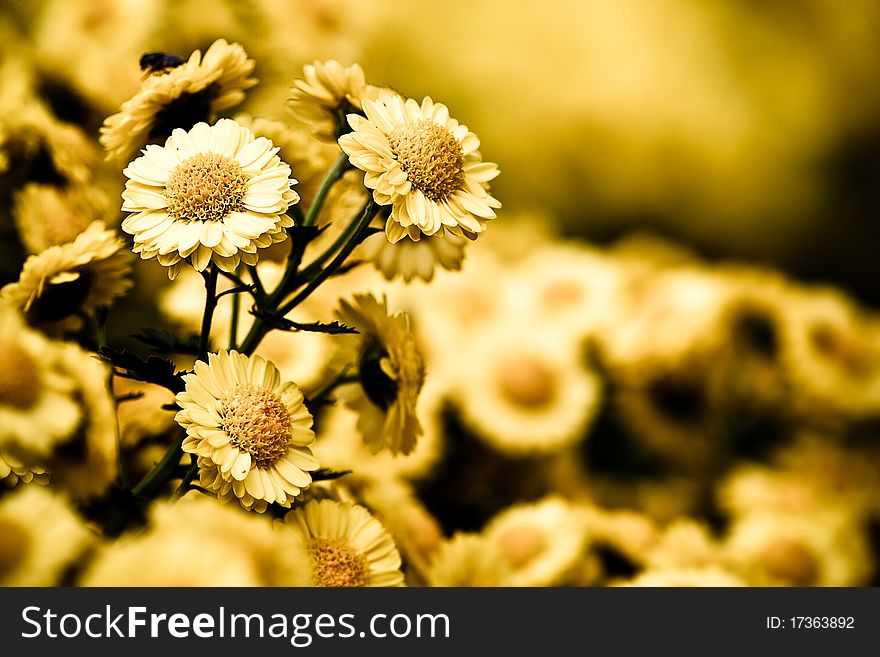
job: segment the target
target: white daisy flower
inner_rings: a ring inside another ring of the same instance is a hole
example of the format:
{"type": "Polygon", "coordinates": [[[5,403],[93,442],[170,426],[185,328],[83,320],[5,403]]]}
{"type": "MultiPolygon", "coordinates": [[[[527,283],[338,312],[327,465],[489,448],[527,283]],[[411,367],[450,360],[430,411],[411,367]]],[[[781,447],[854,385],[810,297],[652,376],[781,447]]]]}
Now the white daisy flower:
{"type": "Polygon", "coordinates": [[[173,280],[186,260],[199,272],[213,262],[224,271],[233,272],[240,262],[250,265],[258,263],[257,250],[285,240],[287,236],[285,229],[294,223],[284,212],[300,198],[290,187],[297,181],[290,178],[290,167],[276,155],[278,149],[266,138],[257,138],[247,129],[230,119],[222,119],[212,126],[200,122],[187,132],[181,129],[175,129],[163,147],[151,145],[122,172],[128,177],[122,209],[132,213],[122,224],[123,230],[134,236],[134,251],[146,259],[157,258],[173,280]]]}

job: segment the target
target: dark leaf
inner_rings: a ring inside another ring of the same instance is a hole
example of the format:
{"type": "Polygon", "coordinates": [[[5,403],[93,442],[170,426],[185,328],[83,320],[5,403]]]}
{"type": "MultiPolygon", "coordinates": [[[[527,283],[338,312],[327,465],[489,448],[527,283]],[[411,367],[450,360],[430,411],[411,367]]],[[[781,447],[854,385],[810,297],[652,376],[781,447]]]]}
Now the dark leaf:
{"type": "Polygon", "coordinates": [[[150,355],[146,359],[126,349],[118,349],[110,347],[101,347],[100,354],[113,365],[117,375],[135,380],[156,384],[175,392],[181,392],[185,387],[181,374],[175,372],[174,363],[168,359],[157,355],[150,355]]]}
{"type": "Polygon", "coordinates": [[[352,470],[347,470],[337,471],[325,468],[321,468],[311,473],[312,481],[320,481],[335,480],[352,473],[352,470]]]}
{"type": "Polygon", "coordinates": [[[355,329],[334,321],[327,323],[318,322],[308,323],[301,323],[278,316],[272,313],[252,308],[251,313],[258,317],[275,329],[293,332],[303,331],[324,333],[331,334],[355,334],[359,332],[355,329]]]}

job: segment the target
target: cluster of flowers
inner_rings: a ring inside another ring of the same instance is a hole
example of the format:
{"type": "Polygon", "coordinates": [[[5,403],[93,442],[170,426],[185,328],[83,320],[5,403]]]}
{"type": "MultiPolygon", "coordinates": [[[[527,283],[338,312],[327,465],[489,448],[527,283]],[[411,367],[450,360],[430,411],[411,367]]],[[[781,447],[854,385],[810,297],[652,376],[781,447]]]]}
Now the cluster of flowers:
{"type": "Polygon", "coordinates": [[[489,188],[499,169],[481,158],[479,138],[430,97],[418,101],[367,82],[362,69],[333,61],[309,63],[289,91],[290,122],[221,114],[239,105],[254,85],[254,63],[239,44],[217,40],[201,55],[145,58],[142,87],[101,126],[99,143],[125,179],[118,233],[108,197],[92,179],[98,162],[94,143],[31,96],[22,113],[0,125],[0,165],[16,174],[1,186],[25,259],[17,279],[0,290],[0,477],[9,489],[0,496],[0,583],[18,585],[550,586],[555,585],[859,585],[874,576],[869,531],[880,519],[880,451],[858,431],[880,416],[880,335],[876,319],[836,291],[803,287],[775,273],[731,265],[711,267],[676,247],[638,238],[603,251],[554,238],[539,218],[511,218],[486,231],[500,205],[489,188]],[[145,357],[106,338],[120,304],[153,304],[172,331],[145,331],[139,338],[154,353],[145,357]]]}

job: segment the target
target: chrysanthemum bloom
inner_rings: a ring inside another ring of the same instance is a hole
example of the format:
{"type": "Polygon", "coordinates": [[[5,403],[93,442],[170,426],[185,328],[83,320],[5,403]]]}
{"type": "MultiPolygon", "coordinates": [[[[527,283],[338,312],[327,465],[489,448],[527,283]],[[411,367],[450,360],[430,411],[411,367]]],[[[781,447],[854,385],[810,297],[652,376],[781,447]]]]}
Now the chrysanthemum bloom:
{"type": "Polygon", "coordinates": [[[41,486],[26,486],[0,499],[0,586],[56,586],[66,584],[62,579],[66,571],[82,557],[95,541],[95,537],[86,527],[82,519],[77,516],[66,500],[41,486]]]}
{"type": "Polygon", "coordinates": [[[112,208],[107,195],[97,187],[84,185],[67,186],[60,188],[53,185],[30,183],[15,195],[12,215],[21,241],[29,254],[38,254],[53,246],[72,242],[85,231],[94,219],[109,219],[111,212],[115,215],[116,209],[112,208]]]}
{"type": "Polygon", "coordinates": [[[558,497],[550,497],[535,503],[513,506],[494,517],[484,529],[484,534],[488,540],[498,545],[511,568],[510,581],[511,586],[551,586],[565,583],[565,578],[578,564],[585,551],[587,538],[585,515],[575,506],[558,497]]]}
{"type": "Polygon", "coordinates": [[[51,478],[45,468],[37,466],[29,466],[20,460],[5,452],[0,452],[0,480],[5,485],[9,487],[15,487],[18,483],[27,484],[32,482],[36,484],[43,485],[47,484],[51,478]]]}
{"type": "Polygon", "coordinates": [[[554,452],[585,439],[589,426],[596,414],[601,396],[601,382],[597,375],[579,362],[577,348],[561,333],[520,325],[514,329],[515,315],[507,321],[501,319],[471,336],[471,342],[456,358],[458,376],[455,397],[465,422],[485,441],[500,451],[517,454],[554,452]]]}
{"type": "Polygon", "coordinates": [[[353,132],[340,137],[339,144],[353,165],[365,172],[364,184],[373,191],[373,198],[378,205],[391,205],[391,213],[385,225],[387,239],[394,244],[407,236],[415,242],[426,236],[450,234],[474,239],[485,230],[486,223],[495,216],[494,210],[501,204],[489,194],[489,182],[499,174],[496,164],[482,161],[478,137],[449,116],[448,108],[426,96],[421,105],[412,99],[405,99],[384,89],[375,101],[363,100],[364,116],[350,114],[348,120],[353,132]]]}
{"type": "Polygon", "coordinates": [[[424,237],[417,242],[407,237],[393,244],[389,242],[384,234],[374,234],[367,238],[360,247],[360,255],[367,260],[390,281],[400,276],[407,283],[417,278],[429,282],[434,278],[434,271],[437,266],[450,271],[460,271],[465,255],[465,247],[467,242],[464,238],[453,235],[424,237]]]}
{"type": "Polygon", "coordinates": [[[346,115],[351,112],[361,112],[363,99],[377,96],[378,88],[366,84],[363,71],[358,64],[346,67],[334,60],[324,62],[316,61],[303,67],[303,79],[296,79],[291,90],[290,105],[294,117],[304,124],[317,139],[334,143],[338,136],[337,131],[344,122],[346,115]]]}
{"type": "Polygon", "coordinates": [[[106,229],[104,222],[96,221],[69,243],[51,247],[41,253],[31,256],[25,261],[18,282],[6,285],[0,292],[0,296],[9,303],[21,309],[31,324],[44,326],[63,321],[79,312],[90,313],[96,309],[109,306],[117,298],[125,294],[133,284],[130,278],[132,256],[125,248],[124,242],[115,231],[106,229]]]}
{"type": "Polygon", "coordinates": [[[181,409],[174,419],[188,431],[182,446],[185,452],[199,455],[200,484],[226,501],[237,498],[244,507],[263,512],[271,502],[288,508],[299,493],[311,484],[310,472],[320,467],[309,448],[315,439],[312,427],[313,418],[305,406],[301,390],[292,382],[283,383],[278,368],[261,357],[223,351],[209,355],[209,362],[197,361],[193,373],[183,377],[187,388],[175,397],[181,409]]]}
{"type": "Polygon", "coordinates": [[[144,155],[131,162],[123,172],[128,177],[122,210],[134,213],[122,222],[123,230],[134,236],[134,251],[144,259],[156,257],[160,264],[167,267],[170,279],[175,277],[186,259],[198,271],[203,271],[212,261],[224,271],[233,272],[240,262],[254,266],[258,259],[257,250],[285,240],[287,236],[285,229],[294,223],[284,212],[300,198],[290,187],[297,182],[290,177],[291,170],[276,154],[278,149],[268,139],[258,138],[231,119],[222,119],[212,126],[200,122],[187,132],[176,128],[163,146],[147,146],[144,155]]]}
{"type": "Polygon", "coordinates": [[[78,582],[81,586],[207,586],[282,586],[301,587],[310,584],[308,561],[298,537],[289,532],[275,530],[267,518],[246,513],[240,509],[224,506],[200,494],[191,493],[176,503],[160,502],[151,506],[147,531],[127,535],[101,548],[78,582]]]}
{"type": "Polygon", "coordinates": [[[457,533],[437,550],[430,562],[426,575],[428,585],[436,587],[493,587],[510,586],[510,568],[501,549],[497,544],[478,534],[457,533]]]}
{"type": "Polygon", "coordinates": [[[359,414],[358,427],[368,447],[374,454],[387,447],[392,453],[409,454],[414,448],[422,429],[416,413],[417,400],[425,379],[425,366],[411,333],[409,317],[406,313],[388,314],[387,303],[368,294],[354,296],[353,304],[342,300],[337,316],[342,323],[358,330],[359,334],[341,336],[341,349],[337,359],[340,363],[356,364],[360,382],[340,387],[339,393],[349,406],[359,414]]]}
{"type": "Polygon", "coordinates": [[[108,157],[124,161],[148,143],[161,143],[177,128],[187,129],[199,122],[213,121],[217,112],[238,105],[245,97],[244,91],[258,82],[250,76],[256,66],[239,44],[219,39],[208,48],[203,58],[200,51],[193,52],[188,61],[172,69],[153,72],[143,82],[139,91],[121,105],[120,112],[107,118],[101,128],[100,142],[108,153],[108,157]]]}
{"type": "Polygon", "coordinates": [[[26,327],[17,312],[4,303],[0,303],[0,449],[30,464],[48,456],[56,445],[70,437],[82,419],[82,411],[75,399],[76,387],[75,376],[62,367],[64,349],[62,345],[48,340],[40,333],[26,327]]]}
{"type": "Polygon", "coordinates": [[[400,556],[391,537],[381,524],[363,507],[327,499],[312,501],[284,516],[284,523],[300,534],[312,564],[312,581],[314,585],[324,587],[392,587],[404,585],[400,556]]]}

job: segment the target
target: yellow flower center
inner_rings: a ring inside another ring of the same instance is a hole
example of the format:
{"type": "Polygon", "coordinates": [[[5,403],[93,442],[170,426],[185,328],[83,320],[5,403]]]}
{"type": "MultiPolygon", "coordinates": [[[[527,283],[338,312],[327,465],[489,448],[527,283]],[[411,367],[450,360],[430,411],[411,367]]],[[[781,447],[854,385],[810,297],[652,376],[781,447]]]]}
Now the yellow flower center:
{"type": "Polygon", "coordinates": [[[552,401],[556,393],[556,378],[550,365],[534,357],[523,356],[508,360],[498,370],[498,381],[503,395],[514,404],[526,408],[533,409],[545,406],[552,401]]]}
{"type": "Polygon", "coordinates": [[[31,541],[30,534],[20,524],[9,519],[0,518],[0,583],[10,574],[13,573],[15,569],[26,557],[31,541]]]}
{"type": "Polygon", "coordinates": [[[776,579],[791,585],[804,587],[816,585],[819,575],[819,565],[815,555],[804,545],[794,540],[786,539],[780,539],[771,543],[762,551],[761,562],[769,575],[776,579]]]}
{"type": "Polygon", "coordinates": [[[238,386],[221,397],[220,413],[222,418],[222,428],[230,437],[230,443],[251,455],[254,465],[259,468],[264,469],[272,466],[282,457],[287,454],[291,436],[291,419],[287,408],[275,393],[262,387],[247,384],[238,386]]]}
{"type": "Polygon", "coordinates": [[[32,407],[39,397],[40,389],[40,371],[37,364],[30,354],[14,341],[2,341],[0,345],[0,404],[23,410],[32,407]]]}
{"type": "Polygon", "coordinates": [[[366,558],[361,554],[354,550],[348,542],[340,538],[333,538],[315,537],[310,541],[307,549],[312,559],[314,570],[313,575],[316,586],[325,587],[367,587],[369,580],[369,570],[366,558]]]}
{"type": "Polygon", "coordinates": [[[454,191],[461,188],[464,179],[463,166],[463,152],[460,143],[448,129],[429,120],[424,119],[418,121],[405,123],[396,127],[388,137],[391,149],[412,186],[419,190],[429,199],[436,202],[441,201],[454,191]]]}
{"type": "Polygon", "coordinates": [[[546,543],[544,535],[533,527],[523,526],[515,526],[508,529],[498,536],[498,542],[511,566],[515,568],[521,567],[531,561],[544,550],[546,543]]]}
{"type": "Polygon", "coordinates": [[[166,184],[165,193],[167,199],[169,216],[176,220],[199,221],[223,220],[232,211],[240,210],[247,190],[247,181],[240,165],[235,159],[211,152],[194,155],[177,166],[171,173],[166,184]]]}

